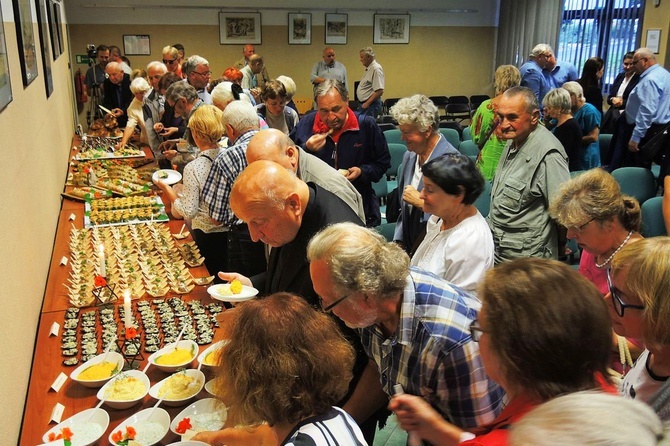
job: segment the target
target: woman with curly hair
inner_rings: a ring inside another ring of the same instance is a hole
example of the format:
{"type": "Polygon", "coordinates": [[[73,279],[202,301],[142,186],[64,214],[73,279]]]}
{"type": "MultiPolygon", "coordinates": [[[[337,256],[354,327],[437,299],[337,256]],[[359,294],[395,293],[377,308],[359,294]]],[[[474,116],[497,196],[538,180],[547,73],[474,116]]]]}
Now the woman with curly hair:
{"type": "MultiPolygon", "coordinates": [[[[253,438],[247,438],[247,444],[264,444],[258,436],[273,440],[275,445],[367,445],[355,421],[343,410],[334,406],[346,395],[352,375],[354,350],[342,335],[333,319],[325,313],[316,310],[299,297],[288,293],[277,293],[262,299],[252,300],[240,305],[234,310],[237,314],[230,330],[230,342],[221,351],[217,373],[217,393],[230,409],[229,416],[239,425],[254,426],[253,438]]],[[[234,428],[200,435],[193,438],[213,444],[245,444],[233,441],[241,428],[234,428]]]]}

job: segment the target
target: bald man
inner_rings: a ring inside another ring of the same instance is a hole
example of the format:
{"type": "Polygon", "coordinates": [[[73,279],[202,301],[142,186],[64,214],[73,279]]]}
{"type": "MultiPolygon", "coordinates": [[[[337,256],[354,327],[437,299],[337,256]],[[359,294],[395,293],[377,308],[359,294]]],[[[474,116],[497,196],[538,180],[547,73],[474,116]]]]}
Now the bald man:
{"type": "Polygon", "coordinates": [[[361,219],[361,221],[365,221],[365,217],[362,198],[351,182],[346,179],[343,175],[315,156],[308,153],[298,146],[284,133],[275,129],[269,129],[258,132],[249,142],[246,155],[249,164],[259,160],[266,160],[276,162],[292,172],[300,179],[306,182],[312,182],[334,194],[348,204],[361,219]]]}
{"type": "Polygon", "coordinates": [[[335,60],[335,50],[330,47],[326,47],[323,51],[322,56],[323,60],[316,63],[313,67],[310,76],[310,80],[314,86],[315,93],[318,85],[325,81],[327,79],[336,79],[346,86],[348,85],[347,73],[346,68],[343,64],[335,60]]]}
{"type": "MultiPolygon", "coordinates": [[[[254,45],[248,44],[243,47],[242,54],[243,52],[243,57],[234,63],[232,66],[240,70],[244,67],[248,65],[250,57],[255,54],[255,49],[254,45]]],[[[266,68],[264,66],[257,78],[258,87],[262,89],[266,85],[264,84],[270,80],[270,78],[266,68]]]]}
{"type": "Polygon", "coordinates": [[[107,77],[103,84],[104,96],[102,105],[112,111],[117,120],[118,126],[122,128],[126,126],[127,120],[127,116],[126,111],[131,102],[134,97],[130,89],[130,76],[124,72],[120,64],[113,62],[108,62],[105,68],[107,77]]]}
{"type": "MultiPolygon", "coordinates": [[[[252,162],[237,178],[230,194],[230,205],[235,215],[247,223],[252,240],[261,241],[271,246],[267,272],[249,279],[236,273],[219,273],[220,278],[228,281],[237,278],[247,285],[252,284],[266,294],[283,291],[298,294],[314,307],[319,309],[319,297],[313,289],[306,253],[307,244],[314,234],[329,225],[339,222],[351,222],[362,226],[362,221],[346,203],[336,196],[314,183],[305,183],[280,164],[265,160],[252,162]]],[[[381,387],[376,366],[370,362],[361,347],[360,341],[353,331],[340,322],[343,332],[352,336],[347,337],[357,351],[357,359],[353,370],[355,387],[345,398],[345,402],[342,406],[359,424],[365,434],[366,430],[365,422],[369,421],[373,437],[376,418],[372,416],[380,407],[384,407],[387,400],[381,387]]]]}

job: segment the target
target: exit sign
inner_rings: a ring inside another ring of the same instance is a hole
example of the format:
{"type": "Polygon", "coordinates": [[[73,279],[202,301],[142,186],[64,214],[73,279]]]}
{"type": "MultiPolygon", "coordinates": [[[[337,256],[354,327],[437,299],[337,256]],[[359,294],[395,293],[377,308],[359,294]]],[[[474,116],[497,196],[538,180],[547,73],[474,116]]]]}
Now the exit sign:
{"type": "Polygon", "coordinates": [[[76,63],[78,64],[82,64],[86,65],[89,64],[90,60],[90,58],[86,55],[76,55],[76,63]]]}

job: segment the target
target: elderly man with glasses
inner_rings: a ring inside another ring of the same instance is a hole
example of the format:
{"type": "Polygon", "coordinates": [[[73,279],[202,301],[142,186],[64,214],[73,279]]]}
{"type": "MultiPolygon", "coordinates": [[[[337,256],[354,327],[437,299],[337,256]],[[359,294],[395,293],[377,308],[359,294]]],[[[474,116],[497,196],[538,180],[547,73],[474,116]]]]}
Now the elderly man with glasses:
{"type": "Polygon", "coordinates": [[[552,87],[542,71],[549,66],[549,58],[553,56],[553,50],[548,44],[537,44],[531,51],[529,55],[529,60],[522,65],[519,70],[521,74],[521,86],[531,89],[537,98],[540,105],[544,96],[552,87]]]}
{"type": "Polygon", "coordinates": [[[194,55],[189,57],[182,67],[183,73],[186,78],[186,82],[195,88],[200,99],[206,104],[212,105],[211,94],[206,90],[210,80],[211,72],[208,61],[202,57],[197,55],[194,55]]]}
{"type": "Polygon", "coordinates": [[[369,357],[376,363],[384,391],[390,396],[396,393],[395,386],[400,385],[406,393],[421,396],[447,420],[464,429],[470,430],[491,422],[502,408],[503,390],[484,373],[478,344],[471,338],[470,323],[476,319],[481,304],[475,297],[432,274],[410,266],[408,256],[399,245],[387,241],[376,231],[348,223],[340,223],[321,230],[309,243],[307,252],[314,289],[319,295],[323,311],[331,311],[350,327],[355,328],[369,357]]]}

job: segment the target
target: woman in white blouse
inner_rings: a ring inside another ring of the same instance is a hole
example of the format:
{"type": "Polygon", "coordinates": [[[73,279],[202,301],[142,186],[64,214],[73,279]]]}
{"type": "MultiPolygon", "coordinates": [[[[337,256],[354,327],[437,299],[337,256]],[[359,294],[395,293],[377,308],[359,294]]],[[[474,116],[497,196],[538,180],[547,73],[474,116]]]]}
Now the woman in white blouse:
{"type": "Polygon", "coordinates": [[[472,160],[466,155],[448,153],[432,160],[423,165],[422,169],[424,186],[420,195],[424,203],[423,211],[432,214],[427,223],[426,234],[412,259],[412,265],[431,272],[468,291],[474,293],[486,270],[493,267],[494,244],[490,230],[484,218],[473,204],[484,188],[484,179],[472,160]]]}
{"type": "Polygon", "coordinates": [[[117,146],[117,150],[123,148],[129,141],[137,126],[140,128],[140,142],[148,145],[148,138],[145,126],[144,116],[142,107],[145,94],[152,88],[144,77],[137,77],[130,83],[130,89],[134,97],[127,110],[128,120],[123,135],[122,139],[117,146]]]}
{"type": "Polygon", "coordinates": [[[172,203],[172,215],[176,218],[189,219],[193,237],[201,253],[205,258],[205,264],[210,274],[215,275],[218,271],[225,270],[222,266],[225,260],[225,252],[217,247],[226,246],[226,228],[214,223],[208,213],[207,206],[200,199],[201,192],[212,165],[220,150],[219,141],[224,133],[225,129],[222,123],[222,112],[217,108],[211,105],[202,105],[194,111],[189,120],[188,127],[195,142],[200,151],[197,157],[183,168],[183,187],[177,192],[174,188],[160,180],[154,182],[164,192],[163,196],[165,200],[172,203]]]}

